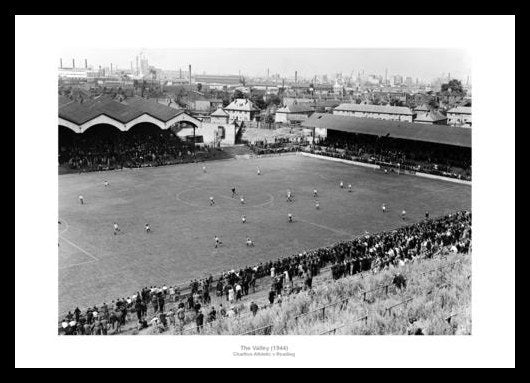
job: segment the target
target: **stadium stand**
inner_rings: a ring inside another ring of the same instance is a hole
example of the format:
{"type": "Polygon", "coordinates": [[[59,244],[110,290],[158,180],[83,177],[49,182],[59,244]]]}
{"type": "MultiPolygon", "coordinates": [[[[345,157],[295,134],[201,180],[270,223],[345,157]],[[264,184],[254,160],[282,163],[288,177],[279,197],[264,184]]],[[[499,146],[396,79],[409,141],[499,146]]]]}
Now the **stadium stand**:
{"type": "Polygon", "coordinates": [[[321,114],[316,113],[302,125],[307,128],[327,130],[326,138],[319,141],[317,146],[307,149],[312,153],[361,162],[366,162],[413,172],[420,172],[467,180],[471,180],[471,131],[467,129],[457,128],[449,126],[417,124],[413,123],[321,114]]]}

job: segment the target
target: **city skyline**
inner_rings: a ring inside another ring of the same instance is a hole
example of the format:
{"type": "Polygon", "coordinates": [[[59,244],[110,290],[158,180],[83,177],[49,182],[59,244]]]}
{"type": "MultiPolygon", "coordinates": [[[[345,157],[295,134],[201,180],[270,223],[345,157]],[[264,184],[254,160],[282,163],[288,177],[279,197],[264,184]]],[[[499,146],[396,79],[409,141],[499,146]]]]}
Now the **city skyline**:
{"type": "Polygon", "coordinates": [[[64,66],[69,66],[73,58],[79,67],[84,66],[85,60],[94,68],[111,66],[122,69],[136,68],[136,56],[142,53],[148,58],[149,65],[164,70],[180,70],[187,73],[188,65],[192,65],[192,74],[199,74],[238,75],[257,77],[266,77],[267,73],[278,74],[283,78],[292,78],[296,70],[299,79],[325,75],[331,76],[341,73],[346,76],[356,77],[359,73],[381,75],[411,77],[415,80],[430,81],[449,74],[453,78],[464,80],[471,77],[470,57],[464,49],[426,49],[422,48],[362,49],[355,48],[333,49],[322,48],[280,49],[215,48],[209,49],[143,49],[76,49],[64,50],[59,54],[64,66]]]}

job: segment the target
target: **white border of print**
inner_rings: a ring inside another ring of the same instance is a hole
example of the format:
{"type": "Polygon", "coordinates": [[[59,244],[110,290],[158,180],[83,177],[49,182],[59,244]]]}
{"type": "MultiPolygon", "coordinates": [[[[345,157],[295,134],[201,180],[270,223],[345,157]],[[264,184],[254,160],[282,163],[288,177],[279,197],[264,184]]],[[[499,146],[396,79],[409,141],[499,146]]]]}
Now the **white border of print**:
{"type": "Polygon", "coordinates": [[[483,366],[515,366],[515,147],[515,16],[509,16],[240,16],[159,16],[15,16],[15,98],[15,208],[15,304],[15,367],[112,367],[116,366],[141,367],[313,367],[330,366],[371,367],[444,366],[460,367],[483,366]],[[151,48],[192,47],[338,47],[385,47],[464,48],[472,58],[473,88],[473,336],[464,337],[307,337],[253,338],[229,337],[58,337],[56,333],[57,303],[57,165],[57,117],[56,72],[60,48],[68,47],[125,48],[142,46],[151,48]],[[296,357],[268,359],[233,357],[232,353],[242,345],[275,344],[290,346],[296,357]],[[240,33],[218,34],[219,23],[238,26],[240,33]],[[284,27],[262,30],[261,25],[284,25],[284,27]],[[432,33],[434,26],[443,27],[443,33],[432,33]],[[124,30],[123,25],[139,27],[124,30]],[[361,35],[354,32],[370,30],[361,35]],[[179,35],[178,30],[189,31],[179,35]]]}

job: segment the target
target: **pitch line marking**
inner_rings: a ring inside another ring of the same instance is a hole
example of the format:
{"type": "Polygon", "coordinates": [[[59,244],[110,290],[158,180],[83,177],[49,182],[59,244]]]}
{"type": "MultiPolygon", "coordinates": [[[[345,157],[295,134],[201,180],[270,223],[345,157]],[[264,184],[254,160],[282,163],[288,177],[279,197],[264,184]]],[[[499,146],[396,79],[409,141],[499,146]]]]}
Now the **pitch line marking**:
{"type": "Polygon", "coordinates": [[[64,267],[60,267],[59,270],[62,270],[77,266],[93,263],[97,262],[97,260],[93,260],[94,259],[84,262],[74,264],[65,266],[64,267]]]}
{"type": "Polygon", "coordinates": [[[87,255],[95,261],[99,261],[99,259],[94,256],[90,253],[69,240],[61,236],[59,237],[74,247],[82,252],[87,255]]]}
{"type": "Polygon", "coordinates": [[[334,232],[338,234],[350,236],[354,237],[353,236],[352,234],[342,230],[336,229],[323,225],[322,225],[312,222],[302,219],[299,218],[294,220],[302,222],[315,226],[334,232]]]}
{"type": "Polygon", "coordinates": [[[63,219],[59,219],[59,221],[64,222],[66,224],[66,228],[62,231],[59,233],[59,237],[60,236],[68,231],[69,227],[68,223],[67,221],[63,219]]]}

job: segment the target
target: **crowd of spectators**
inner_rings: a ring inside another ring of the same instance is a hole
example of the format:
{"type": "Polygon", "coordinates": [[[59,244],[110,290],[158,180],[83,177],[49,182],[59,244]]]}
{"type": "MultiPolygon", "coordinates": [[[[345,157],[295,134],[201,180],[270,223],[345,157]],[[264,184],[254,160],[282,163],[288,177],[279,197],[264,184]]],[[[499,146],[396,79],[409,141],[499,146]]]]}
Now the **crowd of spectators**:
{"type": "Polygon", "coordinates": [[[327,137],[309,150],[310,152],[339,158],[371,163],[417,172],[421,172],[467,180],[471,180],[471,149],[439,144],[416,141],[403,140],[386,137],[381,137],[358,134],[350,134],[346,135],[337,135],[333,138],[327,137]]]}
{"type": "MultiPolygon", "coordinates": [[[[255,292],[257,278],[271,277],[271,286],[268,296],[269,304],[282,303],[282,296],[299,292],[302,288],[312,290],[312,279],[318,275],[323,267],[330,266],[332,278],[337,279],[354,274],[371,270],[375,273],[393,266],[401,266],[418,258],[429,258],[441,248],[447,248],[456,253],[469,253],[471,244],[471,213],[467,211],[460,211],[440,218],[429,219],[391,231],[374,234],[367,234],[352,240],[340,242],[333,245],[258,264],[222,273],[216,281],[213,276],[198,280],[192,280],[183,295],[178,286],[146,287],[129,297],[88,309],[84,312],[77,308],[65,316],[60,326],[59,333],[69,335],[105,335],[110,332],[119,333],[124,324],[135,316],[138,321],[138,329],[153,327],[163,332],[170,326],[179,327],[181,332],[190,319],[195,322],[198,333],[204,324],[215,320],[220,317],[231,317],[237,314],[236,303],[245,296],[255,292]],[[222,301],[226,300],[226,309],[221,303],[217,310],[211,303],[210,293],[214,292],[222,301]],[[172,302],[178,306],[165,310],[166,302],[172,302]],[[148,321],[148,309],[151,305],[154,317],[148,321]],[[295,277],[303,281],[303,287],[294,284],[295,277]],[[209,305],[209,310],[202,309],[209,305]]],[[[250,311],[254,316],[259,309],[256,303],[250,302],[250,311]]]]}
{"type": "Polygon", "coordinates": [[[254,154],[259,155],[277,154],[294,152],[299,151],[305,146],[310,144],[307,142],[291,142],[287,140],[282,140],[282,141],[271,143],[261,142],[257,142],[253,144],[248,145],[250,149],[254,154]]]}
{"type": "Polygon", "coordinates": [[[69,170],[84,171],[96,171],[138,167],[170,165],[170,164],[190,162],[200,159],[205,159],[217,155],[216,150],[205,147],[198,151],[193,148],[193,144],[183,141],[170,130],[158,130],[137,128],[133,131],[123,132],[105,131],[95,129],[94,131],[89,130],[81,135],[71,134],[67,132],[60,136],[59,149],[59,165],[66,166],[69,170]]]}

